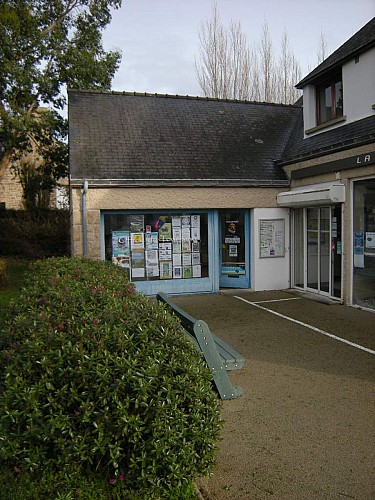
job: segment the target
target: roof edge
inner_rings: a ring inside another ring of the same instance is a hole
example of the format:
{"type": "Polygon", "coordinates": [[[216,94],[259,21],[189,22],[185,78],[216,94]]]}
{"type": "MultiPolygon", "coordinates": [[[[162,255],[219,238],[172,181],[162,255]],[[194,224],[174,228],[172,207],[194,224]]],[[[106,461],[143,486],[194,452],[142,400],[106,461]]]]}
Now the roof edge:
{"type": "Polygon", "coordinates": [[[132,179],[99,179],[83,177],[70,177],[70,187],[81,187],[84,180],[92,187],[112,188],[119,187],[142,187],[146,188],[165,187],[181,187],[185,188],[208,187],[218,188],[227,187],[242,187],[246,188],[251,187],[282,187],[289,186],[290,183],[288,179],[284,180],[250,179],[156,179],[142,179],[138,180],[132,179]]]}
{"type": "Polygon", "coordinates": [[[92,94],[99,95],[97,94],[108,95],[120,95],[132,97],[144,97],[174,99],[179,99],[203,101],[222,102],[244,104],[275,106],[290,108],[301,108],[302,104],[297,104],[298,100],[295,104],[274,103],[276,102],[256,101],[225,98],[220,98],[201,96],[197,96],[174,94],[165,94],[145,92],[118,91],[114,90],[89,89],[71,88],[67,90],[68,95],[73,93],[80,94],[92,94]]]}

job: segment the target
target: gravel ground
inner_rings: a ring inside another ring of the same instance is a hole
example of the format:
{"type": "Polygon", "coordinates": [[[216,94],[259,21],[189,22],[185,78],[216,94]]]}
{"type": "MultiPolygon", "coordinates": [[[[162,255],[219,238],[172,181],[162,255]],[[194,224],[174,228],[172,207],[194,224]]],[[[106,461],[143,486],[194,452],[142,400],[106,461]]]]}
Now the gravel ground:
{"type": "Polygon", "coordinates": [[[290,291],[253,292],[241,290],[228,290],[218,294],[174,297],[173,301],[192,315],[207,322],[211,330],[246,358],[244,369],[228,373],[232,384],[242,387],[244,394],[239,398],[222,402],[223,426],[215,468],[212,476],[199,480],[199,486],[203,497],[210,500],[265,500],[344,499],[375,500],[374,466],[375,462],[375,354],[329,337],[238,299],[238,295],[249,302],[263,302],[258,305],[312,326],[370,350],[375,350],[375,314],[329,301],[312,300],[310,295],[290,291]]]}

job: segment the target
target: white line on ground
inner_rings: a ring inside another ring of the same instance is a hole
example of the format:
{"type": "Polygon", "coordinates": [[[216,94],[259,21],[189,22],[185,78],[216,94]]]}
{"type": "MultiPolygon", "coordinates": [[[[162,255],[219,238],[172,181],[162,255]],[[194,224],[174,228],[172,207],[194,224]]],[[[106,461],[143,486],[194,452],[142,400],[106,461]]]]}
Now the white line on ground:
{"type": "Polygon", "coordinates": [[[259,303],[249,301],[243,298],[244,297],[234,296],[234,298],[238,299],[248,304],[258,308],[266,311],[277,316],[295,323],[326,336],[338,341],[342,342],[351,346],[369,353],[375,356],[375,351],[344,339],[313,326],[292,318],[272,310],[265,307],[259,305],[259,303]]]}
{"type": "Polygon", "coordinates": [[[294,298],[290,298],[278,299],[268,300],[252,302],[252,304],[259,304],[264,303],[277,302],[288,301],[295,300],[299,300],[302,298],[298,297],[292,297],[294,298]]]}

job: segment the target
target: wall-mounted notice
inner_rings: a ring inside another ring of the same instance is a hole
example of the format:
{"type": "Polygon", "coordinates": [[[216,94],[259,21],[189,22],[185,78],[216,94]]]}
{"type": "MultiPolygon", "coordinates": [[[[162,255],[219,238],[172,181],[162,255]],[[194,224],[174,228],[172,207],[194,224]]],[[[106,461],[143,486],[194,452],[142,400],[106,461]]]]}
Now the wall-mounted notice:
{"type": "Polygon", "coordinates": [[[284,257],[285,253],[285,219],[268,219],[266,220],[259,220],[260,242],[260,258],[284,257]]]}

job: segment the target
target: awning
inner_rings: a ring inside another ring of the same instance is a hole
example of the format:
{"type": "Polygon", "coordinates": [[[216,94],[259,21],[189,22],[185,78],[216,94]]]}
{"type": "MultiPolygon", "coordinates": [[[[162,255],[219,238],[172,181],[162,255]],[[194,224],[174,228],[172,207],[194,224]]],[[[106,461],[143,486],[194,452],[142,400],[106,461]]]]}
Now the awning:
{"type": "Polygon", "coordinates": [[[279,193],[277,196],[277,202],[280,207],[289,207],[300,206],[333,204],[345,202],[345,185],[339,182],[335,183],[323,184],[319,184],[301,188],[297,188],[290,191],[279,193]]]}

